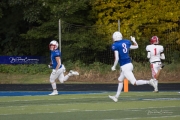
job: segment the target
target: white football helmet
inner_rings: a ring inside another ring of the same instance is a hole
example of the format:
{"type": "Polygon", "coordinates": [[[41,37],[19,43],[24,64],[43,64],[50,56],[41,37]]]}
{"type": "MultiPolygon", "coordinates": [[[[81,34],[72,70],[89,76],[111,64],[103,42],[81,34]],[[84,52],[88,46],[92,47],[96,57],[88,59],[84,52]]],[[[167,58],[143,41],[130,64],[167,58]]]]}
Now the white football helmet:
{"type": "Polygon", "coordinates": [[[56,50],[58,47],[58,42],[56,40],[52,40],[49,45],[50,50],[56,50]],[[54,46],[52,49],[51,46],[54,46]]]}
{"type": "Polygon", "coordinates": [[[122,40],[122,35],[119,31],[115,31],[117,32],[114,32],[112,37],[113,39],[113,41],[117,41],[122,40]]]}

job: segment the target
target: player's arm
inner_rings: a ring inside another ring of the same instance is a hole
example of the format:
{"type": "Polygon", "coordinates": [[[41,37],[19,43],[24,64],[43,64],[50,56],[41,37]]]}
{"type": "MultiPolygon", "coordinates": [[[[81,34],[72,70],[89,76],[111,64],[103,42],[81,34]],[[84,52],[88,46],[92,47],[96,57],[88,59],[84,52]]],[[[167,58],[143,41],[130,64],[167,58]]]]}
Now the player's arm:
{"type": "Polygon", "coordinates": [[[131,38],[132,43],[133,41],[133,45],[130,46],[130,49],[137,49],[138,47],[138,45],[135,39],[135,37],[130,36],[131,38]]]}
{"type": "Polygon", "coordinates": [[[57,65],[55,69],[56,70],[58,70],[61,65],[61,59],[58,55],[57,57],[55,57],[57,64],[57,65]]]}
{"type": "Polygon", "coordinates": [[[148,45],[146,48],[147,53],[147,57],[149,60],[151,56],[150,51],[148,45]]]}
{"type": "Polygon", "coordinates": [[[163,61],[165,58],[165,56],[163,52],[162,52],[160,56],[160,57],[163,61]]]}
{"type": "Polygon", "coordinates": [[[161,50],[162,50],[160,54],[160,57],[163,61],[165,58],[165,56],[163,50],[164,52],[164,49],[162,45],[161,50]]]}
{"type": "Polygon", "coordinates": [[[119,59],[119,52],[118,51],[114,51],[114,54],[115,58],[113,67],[112,68],[111,67],[112,71],[116,70],[116,67],[118,63],[119,59]]]}

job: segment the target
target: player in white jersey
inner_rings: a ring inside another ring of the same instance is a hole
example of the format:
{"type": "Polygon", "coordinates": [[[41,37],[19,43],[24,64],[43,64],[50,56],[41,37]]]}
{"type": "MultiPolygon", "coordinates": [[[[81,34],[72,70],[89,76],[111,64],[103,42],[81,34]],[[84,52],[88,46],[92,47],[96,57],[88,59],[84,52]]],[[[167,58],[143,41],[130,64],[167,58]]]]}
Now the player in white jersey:
{"type": "Polygon", "coordinates": [[[147,53],[147,57],[149,60],[152,73],[152,79],[156,85],[157,86],[155,90],[154,88],[154,92],[158,93],[158,79],[160,71],[164,66],[163,64],[162,66],[161,59],[163,60],[165,59],[164,50],[164,49],[162,45],[157,45],[159,44],[159,40],[157,36],[153,36],[150,41],[151,45],[147,45],[146,48],[147,53]]]}
{"type": "Polygon", "coordinates": [[[58,49],[58,42],[54,40],[50,42],[49,47],[49,48],[51,52],[51,64],[47,66],[50,68],[52,68],[52,72],[50,76],[50,82],[52,86],[53,90],[54,91],[50,94],[48,95],[58,95],[57,87],[56,86],[56,81],[54,81],[58,78],[61,83],[63,83],[68,80],[69,77],[74,75],[78,75],[80,74],[76,71],[70,70],[70,72],[65,76],[64,77],[65,68],[61,61],[61,53],[58,49]]]}
{"type": "Polygon", "coordinates": [[[118,79],[119,82],[117,91],[115,96],[110,96],[109,94],[109,98],[116,102],[118,101],[118,97],[119,97],[123,87],[123,82],[126,77],[129,81],[130,81],[132,85],[140,85],[149,84],[155,87],[152,81],[153,80],[136,80],[136,79],[132,71],[133,71],[133,65],[130,58],[129,53],[130,49],[135,49],[139,48],[134,36],[133,38],[131,35],[131,40],[134,44],[132,46],[130,40],[127,40],[122,38],[122,34],[120,32],[116,31],[117,32],[114,32],[112,37],[114,42],[112,45],[112,50],[113,50],[115,55],[115,59],[113,67],[112,68],[111,67],[112,71],[116,70],[116,67],[119,61],[121,71],[120,75],[118,79]]]}

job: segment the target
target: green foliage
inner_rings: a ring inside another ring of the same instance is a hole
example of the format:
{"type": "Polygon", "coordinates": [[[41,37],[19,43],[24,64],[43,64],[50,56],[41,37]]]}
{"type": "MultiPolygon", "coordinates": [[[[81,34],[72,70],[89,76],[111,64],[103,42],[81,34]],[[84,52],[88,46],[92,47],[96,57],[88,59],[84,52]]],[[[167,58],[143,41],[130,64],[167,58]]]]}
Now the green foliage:
{"type": "Polygon", "coordinates": [[[175,63],[175,64],[180,62],[180,51],[176,51],[178,50],[174,51],[171,57],[173,58],[171,58],[173,63],[175,63]]]}
{"type": "MultiPolygon", "coordinates": [[[[1,25],[0,34],[0,55],[39,55],[46,56],[49,54],[48,47],[49,42],[53,39],[57,40],[59,36],[58,29],[58,20],[62,19],[62,35],[61,33],[63,48],[62,46],[63,56],[63,60],[73,59],[75,61],[80,59],[86,63],[92,63],[95,61],[99,61],[99,53],[107,49],[107,48],[112,42],[112,33],[118,29],[117,21],[120,19],[121,24],[120,29],[123,34],[123,37],[128,39],[131,35],[135,36],[139,45],[139,49],[131,52],[132,57],[137,59],[140,61],[146,61],[146,56],[145,47],[148,43],[149,40],[152,35],[157,35],[160,39],[160,43],[164,45],[176,44],[180,44],[180,35],[179,33],[180,29],[179,25],[180,17],[180,1],[176,0],[101,0],[6,0],[0,2],[0,27],[1,25]],[[68,29],[73,26],[73,29],[68,29]],[[81,29],[75,29],[79,27],[81,29]]],[[[176,59],[176,58],[168,54],[168,58],[176,59]]],[[[173,47],[171,51],[178,50],[173,47]]]]}
{"type": "Polygon", "coordinates": [[[3,73],[9,73],[13,74],[11,73],[26,74],[45,74],[50,73],[50,71],[52,70],[48,69],[47,65],[43,64],[39,64],[25,65],[6,65],[0,64],[0,72],[3,73]]]}
{"type": "MultiPolygon", "coordinates": [[[[95,61],[97,57],[98,52],[100,52],[106,50],[106,46],[108,45],[108,42],[103,42],[105,41],[101,38],[105,37],[105,35],[101,35],[96,33],[96,29],[92,29],[89,27],[77,27],[77,29],[70,31],[66,31],[63,29],[67,29],[68,26],[64,26],[66,27],[63,27],[62,36],[62,44],[63,44],[62,48],[63,54],[63,58],[65,61],[69,59],[72,59],[76,61],[76,60],[80,60],[80,59],[86,63],[91,63],[95,61]],[[78,56],[83,56],[83,58],[77,57],[78,56]],[[90,51],[92,52],[89,52],[90,51]]],[[[73,29],[72,27],[71,29],[73,29]]]]}
{"type": "MultiPolygon", "coordinates": [[[[65,76],[70,70],[74,70],[79,71],[80,75],[76,77],[72,77],[69,81],[71,83],[116,83],[119,75],[120,70],[119,66],[116,66],[116,71],[111,72],[112,63],[111,65],[100,63],[102,62],[95,62],[91,64],[86,64],[80,61],[65,61],[63,64],[65,65],[66,71],[65,76]]],[[[35,64],[33,65],[0,65],[0,74],[1,76],[0,83],[5,83],[32,84],[37,84],[48,83],[49,85],[49,79],[48,79],[52,70],[48,68],[46,64],[35,64]]],[[[180,63],[173,63],[171,64],[165,63],[165,66],[162,71],[161,76],[160,82],[179,82],[179,77],[180,77],[179,73],[180,69],[180,63]]],[[[150,65],[148,62],[144,63],[133,62],[134,69],[133,72],[137,80],[138,79],[147,79],[147,80],[151,78],[151,72],[150,65]]]]}
{"type": "MultiPolygon", "coordinates": [[[[165,64],[164,70],[168,72],[168,73],[172,73],[172,75],[179,72],[177,71],[180,71],[180,62],[177,63],[176,61],[176,63],[174,62],[170,64],[166,63],[165,64]]],[[[178,80],[179,80],[179,79],[178,78],[178,80]]]]}
{"type": "MultiPolygon", "coordinates": [[[[79,60],[75,62],[73,62],[69,60],[70,61],[66,61],[64,64],[66,68],[67,72],[68,71],[73,68],[76,69],[78,69],[85,72],[91,71],[100,73],[101,75],[101,73],[104,74],[110,71],[111,65],[104,64],[99,62],[95,62],[90,64],[86,64],[83,62],[82,62],[79,60]]],[[[118,65],[117,68],[119,68],[118,65]]]]}
{"type": "Polygon", "coordinates": [[[124,37],[128,37],[128,39],[130,35],[135,35],[138,41],[139,40],[145,36],[150,38],[153,35],[157,35],[164,40],[168,39],[167,43],[175,42],[173,41],[176,40],[177,44],[180,39],[179,30],[180,7],[179,9],[180,1],[174,0],[169,1],[167,0],[133,0],[120,1],[118,0],[96,0],[92,2],[91,3],[92,7],[91,14],[90,18],[91,17],[96,20],[96,25],[105,25],[106,31],[103,31],[110,37],[113,32],[117,30],[117,23],[118,19],[120,19],[121,27],[121,33],[122,31],[124,37]],[[171,30],[171,31],[175,30],[176,28],[176,31],[172,32],[167,36],[164,34],[168,32],[167,31],[171,30]]]}

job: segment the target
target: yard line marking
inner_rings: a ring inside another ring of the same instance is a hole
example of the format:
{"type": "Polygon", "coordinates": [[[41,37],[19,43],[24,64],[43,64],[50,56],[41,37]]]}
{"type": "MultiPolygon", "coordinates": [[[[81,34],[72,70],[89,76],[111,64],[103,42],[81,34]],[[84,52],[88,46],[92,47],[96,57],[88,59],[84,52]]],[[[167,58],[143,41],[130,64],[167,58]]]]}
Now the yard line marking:
{"type": "Polygon", "coordinates": [[[152,101],[165,100],[180,100],[180,98],[152,98],[148,99],[143,99],[141,100],[146,100],[149,101],[147,100],[152,101]]]}
{"type": "MultiPolygon", "coordinates": [[[[149,107],[147,108],[132,108],[124,110],[122,109],[114,109],[100,110],[95,110],[89,109],[85,110],[77,109],[70,109],[63,111],[59,112],[61,113],[72,112],[94,112],[98,111],[102,112],[115,111],[119,111],[117,110],[124,111],[132,111],[141,109],[141,110],[145,109],[146,111],[148,108],[152,108],[153,107],[149,107]]],[[[48,111],[44,112],[37,112],[36,110],[36,113],[28,113],[30,114],[34,114],[49,113],[60,113],[58,112],[46,112],[48,111]]],[[[165,107],[154,107],[155,108],[170,108],[171,107],[172,108],[177,106],[167,106],[165,107]]],[[[0,116],[3,115],[14,115],[12,114],[0,114],[0,116]]],[[[180,115],[174,115],[172,116],[176,117],[180,116],[180,115]]],[[[127,119],[133,119],[131,118],[124,118],[127,119]]],[[[147,117],[150,118],[155,118],[153,117],[147,117]]],[[[169,115],[168,117],[170,117],[169,115]]],[[[157,118],[159,118],[158,116],[157,118]]]]}
{"type": "MultiPolygon", "coordinates": [[[[142,119],[143,118],[147,119],[147,118],[165,118],[168,117],[168,118],[180,117],[180,115],[173,115],[173,116],[159,116],[159,117],[133,117],[133,118],[122,118],[122,119],[117,119],[117,120],[132,120],[132,119],[142,119]]],[[[108,119],[105,119],[105,120],[108,120],[108,119]]],[[[112,120],[112,119],[109,119],[109,120],[112,120]]],[[[113,119],[113,120],[116,120],[116,119],[113,119]]]]}

